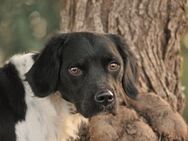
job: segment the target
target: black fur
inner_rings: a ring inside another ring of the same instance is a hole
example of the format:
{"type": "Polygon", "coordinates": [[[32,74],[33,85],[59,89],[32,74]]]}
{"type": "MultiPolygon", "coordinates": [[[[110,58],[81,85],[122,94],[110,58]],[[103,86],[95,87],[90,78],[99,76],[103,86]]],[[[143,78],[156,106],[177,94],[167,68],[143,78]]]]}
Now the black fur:
{"type": "Polygon", "coordinates": [[[109,36],[115,43],[118,48],[119,52],[121,55],[123,59],[125,65],[124,66],[124,70],[123,83],[122,81],[123,85],[125,91],[128,96],[134,99],[136,98],[138,94],[138,89],[137,91],[136,85],[138,77],[138,67],[136,65],[136,59],[132,52],[130,50],[124,39],[120,36],[113,34],[109,34],[106,36],[109,36]]]}
{"type": "Polygon", "coordinates": [[[15,127],[16,122],[23,120],[24,120],[26,111],[26,106],[24,98],[25,98],[24,89],[21,81],[16,70],[14,65],[10,63],[1,68],[0,69],[0,141],[15,141],[15,127]]]}
{"type": "Polygon", "coordinates": [[[39,53],[34,53],[36,54],[33,54],[32,58],[34,61],[34,62],[38,59],[39,55],[39,53]]]}
{"type": "MultiPolygon", "coordinates": [[[[136,60],[126,44],[119,36],[112,34],[96,34],[84,32],[79,32],[77,33],[73,33],[61,34],[57,35],[49,40],[46,45],[44,49],[39,56],[31,69],[27,74],[27,79],[33,90],[36,96],[44,97],[56,91],[60,91],[63,98],[75,104],[78,111],[86,117],[92,116],[100,111],[104,110],[103,107],[94,101],[94,96],[101,91],[111,90],[114,94],[118,93],[117,86],[119,83],[123,83],[123,87],[127,95],[132,98],[136,98],[138,91],[136,87],[136,78],[137,74],[136,63],[135,65],[136,60]],[[121,69],[117,72],[111,73],[107,71],[107,65],[112,61],[116,62],[120,65],[121,69]],[[82,70],[83,74],[77,77],[72,76],[68,73],[68,69],[72,66],[75,66],[80,68],[82,70]]],[[[111,109],[113,109],[116,102],[111,105],[111,109]]]]}
{"type": "Polygon", "coordinates": [[[50,39],[47,43],[41,54],[40,54],[35,58],[36,60],[32,68],[28,73],[27,75],[27,79],[29,82],[31,86],[33,91],[37,96],[42,97],[46,96],[51,93],[55,91],[57,86],[58,79],[60,66],[60,60],[61,52],[62,48],[61,47],[64,41],[64,39],[63,35],[61,36],[56,36],[50,39]]]}
{"type": "MultiPolygon", "coordinates": [[[[136,87],[137,75],[136,59],[124,41],[121,37],[113,34],[97,34],[85,32],[79,32],[77,33],[73,33],[59,34],[51,38],[46,44],[45,48],[39,53],[32,56],[34,64],[26,75],[26,80],[30,85],[34,93],[38,97],[45,97],[57,91],[59,91],[64,99],[73,103],[81,114],[86,117],[90,117],[102,111],[106,111],[114,113],[117,106],[116,95],[123,90],[131,98],[137,98],[138,91],[136,87]],[[105,94],[111,92],[114,96],[113,102],[103,105],[95,100],[95,97],[99,94],[105,94]],[[78,67],[82,73],[78,76],[74,76],[69,73],[70,67],[78,67]],[[110,63],[115,63],[120,67],[115,71],[109,71],[108,67],[110,63]]],[[[15,126],[16,123],[25,119],[27,107],[25,101],[25,94],[24,87],[14,64],[9,63],[0,69],[0,141],[16,141],[15,126]]]]}

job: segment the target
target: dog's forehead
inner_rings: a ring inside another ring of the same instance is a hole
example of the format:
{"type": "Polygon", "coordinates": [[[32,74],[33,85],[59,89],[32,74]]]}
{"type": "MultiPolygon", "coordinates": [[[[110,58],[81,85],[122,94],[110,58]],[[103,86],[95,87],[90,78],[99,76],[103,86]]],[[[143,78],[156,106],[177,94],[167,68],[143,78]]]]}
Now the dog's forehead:
{"type": "Polygon", "coordinates": [[[70,58],[71,55],[71,59],[77,60],[83,58],[89,58],[96,57],[100,58],[100,56],[114,56],[119,54],[117,49],[114,43],[109,39],[108,38],[101,35],[101,36],[94,35],[92,36],[82,35],[79,35],[75,36],[70,36],[68,40],[64,45],[63,54],[64,58],[70,58]]]}

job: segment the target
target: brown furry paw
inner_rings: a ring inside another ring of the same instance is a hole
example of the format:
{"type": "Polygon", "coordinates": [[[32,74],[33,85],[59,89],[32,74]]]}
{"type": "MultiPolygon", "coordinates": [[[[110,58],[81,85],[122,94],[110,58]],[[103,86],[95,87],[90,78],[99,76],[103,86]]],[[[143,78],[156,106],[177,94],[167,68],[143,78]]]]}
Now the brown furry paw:
{"type": "Polygon", "coordinates": [[[123,106],[122,105],[119,109],[118,113],[116,116],[110,115],[98,115],[92,118],[90,122],[90,131],[89,129],[90,135],[90,141],[156,141],[158,140],[157,137],[151,128],[145,123],[141,120],[140,120],[135,111],[127,108],[123,106]]]}
{"type": "Polygon", "coordinates": [[[173,140],[182,141],[186,140],[188,131],[187,130],[187,126],[185,122],[181,116],[178,112],[172,110],[171,106],[164,100],[158,96],[154,94],[141,94],[137,100],[129,100],[129,101],[134,108],[145,118],[152,127],[154,131],[158,133],[158,134],[166,139],[171,141],[173,140]]]}

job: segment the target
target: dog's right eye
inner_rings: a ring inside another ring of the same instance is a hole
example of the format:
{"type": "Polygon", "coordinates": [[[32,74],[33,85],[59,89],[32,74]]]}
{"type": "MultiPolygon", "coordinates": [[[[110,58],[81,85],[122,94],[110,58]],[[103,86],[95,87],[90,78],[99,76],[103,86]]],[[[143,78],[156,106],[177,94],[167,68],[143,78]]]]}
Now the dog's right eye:
{"type": "Polygon", "coordinates": [[[83,72],[82,71],[79,67],[70,67],[68,70],[69,74],[71,74],[73,76],[78,76],[82,75],[83,72]]]}
{"type": "Polygon", "coordinates": [[[113,61],[109,63],[108,66],[108,71],[113,72],[115,72],[119,70],[120,69],[120,65],[117,63],[113,61]]]}

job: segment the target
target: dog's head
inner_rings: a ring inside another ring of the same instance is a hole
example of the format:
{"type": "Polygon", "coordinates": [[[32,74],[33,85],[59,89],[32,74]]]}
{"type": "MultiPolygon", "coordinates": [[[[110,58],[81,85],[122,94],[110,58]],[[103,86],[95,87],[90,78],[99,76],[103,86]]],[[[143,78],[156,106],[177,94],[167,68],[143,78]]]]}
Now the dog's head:
{"type": "Polygon", "coordinates": [[[133,55],[121,37],[113,34],[100,34],[81,32],[76,33],[72,33],[60,34],[53,37],[48,41],[45,47],[26,76],[28,81],[32,88],[36,96],[40,97],[44,97],[56,91],[60,92],[63,98],[72,103],[76,106],[78,112],[79,112],[86,117],[90,117],[96,113],[104,111],[113,112],[116,106],[116,97],[119,92],[119,88],[123,89],[128,96],[135,99],[138,93],[137,89],[135,85],[136,78],[136,74],[137,70],[135,64],[135,59],[133,55]]]}

